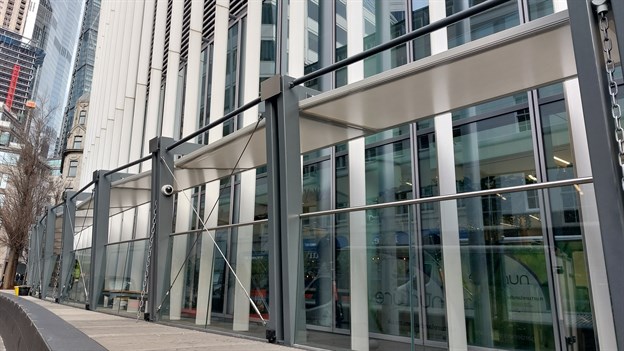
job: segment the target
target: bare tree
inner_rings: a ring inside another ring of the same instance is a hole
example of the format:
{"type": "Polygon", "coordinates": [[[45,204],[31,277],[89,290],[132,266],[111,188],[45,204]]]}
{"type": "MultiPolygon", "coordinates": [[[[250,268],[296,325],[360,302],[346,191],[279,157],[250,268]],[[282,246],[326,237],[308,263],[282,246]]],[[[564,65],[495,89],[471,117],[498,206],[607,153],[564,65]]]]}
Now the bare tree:
{"type": "Polygon", "coordinates": [[[4,290],[13,288],[16,271],[20,257],[24,252],[28,242],[28,235],[30,227],[35,221],[37,217],[43,213],[45,206],[51,202],[55,192],[56,181],[54,181],[46,159],[50,144],[53,139],[52,132],[48,125],[48,121],[53,110],[41,106],[31,110],[28,117],[21,127],[13,129],[12,137],[15,142],[15,153],[5,163],[4,173],[8,175],[8,184],[4,194],[4,201],[0,211],[0,221],[4,233],[0,237],[0,244],[8,247],[9,255],[3,285],[4,290]]]}

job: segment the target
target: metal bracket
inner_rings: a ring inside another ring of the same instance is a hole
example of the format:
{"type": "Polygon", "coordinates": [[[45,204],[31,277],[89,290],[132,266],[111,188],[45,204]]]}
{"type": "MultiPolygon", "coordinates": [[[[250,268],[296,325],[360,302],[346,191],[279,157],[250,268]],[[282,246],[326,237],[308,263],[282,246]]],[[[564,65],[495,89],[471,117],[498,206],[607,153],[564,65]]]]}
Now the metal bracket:
{"type": "Polygon", "coordinates": [[[600,14],[604,12],[608,12],[609,11],[608,0],[592,0],[592,4],[596,9],[597,14],[600,14]]]}

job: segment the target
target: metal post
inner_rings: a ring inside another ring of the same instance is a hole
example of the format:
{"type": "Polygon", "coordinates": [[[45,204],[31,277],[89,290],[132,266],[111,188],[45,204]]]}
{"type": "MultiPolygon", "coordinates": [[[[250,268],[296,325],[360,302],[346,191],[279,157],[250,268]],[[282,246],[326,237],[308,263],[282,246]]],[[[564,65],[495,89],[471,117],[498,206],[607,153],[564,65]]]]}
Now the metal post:
{"type": "Polygon", "coordinates": [[[29,243],[27,257],[27,273],[26,277],[28,285],[33,286],[34,267],[36,259],[34,246],[36,238],[36,225],[31,225],[29,232],[29,243]]]}
{"type": "MultiPolygon", "coordinates": [[[[568,3],[571,29],[586,127],[588,144],[601,232],[614,321],[617,341],[620,348],[624,344],[624,280],[620,277],[624,276],[624,267],[621,261],[621,252],[624,248],[624,194],[622,190],[620,168],[616,157],[618,148],[615,142],[614,123],[612,119],[608,96],[608,88],[602,54],[602,42],[599,31],[598,18],[589,0],[582,1],[570,0],[568,3]]],[[[618,3],[619,8],[623,9],[619,0],[611,3],[618,3]]]]}
{"type": "Polygon", "coordinates": [[[106,266],[106,244],[108,243],[109,225],[110,193],[111,186],[110,179],[103,174],[107,172],[103,170],[98,170],[93,173],[94,193],[93,221],[90,272],[90,277],[88,287],[88,297],[85,308],[88,309],[95,309],[99,302],[104,284],[104,278],[106,266]]]}
{"type": "Polygon", "coordinates": [[[43,244],[44,226],[42,222],[44,218],[40,217],[37,221],[36,225],[35,238],[35,247],[36,263],[34,275],[35,280],[34,281],[38,291],[38,297],[41,297],[42,276],[43,258],[43,244]]]}
{"type": "Polygon", "coordinates": [[[150,220],[150,247],[151,259],[149,269],[148,302],[145,319],[157,322],[160,313],[159,306],[163,300],[164,293],[169,283],[168,268],[170,264],[170,258],[169,251],[171,242],[169,236],[173,229],[173,176],[170,171],[174,169],[173,152],[166,152],[167,148],[175,142],[172,138],[158,137],[150,140],[150,151],[152,155],[152,174],[150,220]]]}
{"type": "Polygon", "coordinates": [[[288,345],[303,341],[304,334],[299,334],[298,331],[305,331],[305,312],[303,300],[303,270],[300,225],[301,203],[302,197],[299,125],[298,93],[299,89],[289,89],[291,77],[275,76],[262,83],[262,95],[267,105],[266,120],[267,154],[268,207],[269,249],[269,283],[272,302],[269,307],[271,317],[267,328],[267,339],[272,342],[279,340],[288,345]]]}
{"type": "Polygon", "coordinates": [[[51,207],[46,207],[45,224],[44,240],[43,261],[43,272],[41,292],[41,298],[47,298],[47,291],[50,284],[52,274],[55,263],[54,255],[53,248],[54,250],[55,220],[55,215],[51,207]]]}
{"type": "Polygon", "coordinates": [[[60,302],[67,291],[66,290],[69,283],[71,269],[74,267],[75,256],[73,252],[74,238],[74,227],[70,224],[75,223],[76,202],[70,198],[76,193],[72,191],[66,191],[64,195],[63,226],[62,224],[62,250],[61,269],[58,293],[58,298],[60,302]]]}

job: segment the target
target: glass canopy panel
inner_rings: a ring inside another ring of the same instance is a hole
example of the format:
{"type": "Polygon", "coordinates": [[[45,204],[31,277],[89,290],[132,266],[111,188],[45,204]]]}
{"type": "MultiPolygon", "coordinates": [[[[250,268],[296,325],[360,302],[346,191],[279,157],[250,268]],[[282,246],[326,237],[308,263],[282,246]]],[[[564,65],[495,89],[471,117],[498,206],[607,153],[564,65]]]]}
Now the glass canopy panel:
{"type": "Polygon", "coordinates": [[[461,46],[382,73],[356,83],[314,96],[300,102],[301,116],[336,126],[347,126],[371,132],[380,131],[412,121],[484,102],[496,97],[508,95],[571,77],[577,74],[570,31],[566,13],[556,13],[473,41],[461,46]],[[474,89],[474,82],[480,82],[479,89],[474,89]],[[388,113],[390,105],[392,113],[388,113]]]}

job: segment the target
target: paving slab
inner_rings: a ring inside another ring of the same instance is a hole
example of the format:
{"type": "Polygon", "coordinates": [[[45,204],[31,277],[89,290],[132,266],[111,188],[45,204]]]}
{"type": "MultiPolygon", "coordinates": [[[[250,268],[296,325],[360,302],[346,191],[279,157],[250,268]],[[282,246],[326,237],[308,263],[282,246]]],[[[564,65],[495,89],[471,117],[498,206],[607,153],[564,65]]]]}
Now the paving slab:
{"type": "Polygon", "coordinates": [[[146,350],[217,350],[240,351],[246,350],[263,351],[282,351],[295,350],[293,348],[245,338],[241,338],[201,331],[180,328],[121,317],[98,312],[84,310],[30,297],[23,297],[47,309],[78,329],[109,350],[135,350],[139,351],[146,350]]]}

